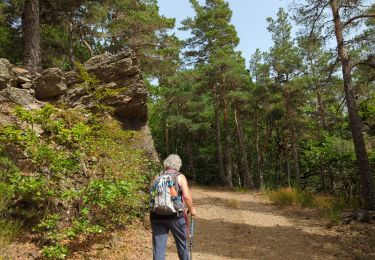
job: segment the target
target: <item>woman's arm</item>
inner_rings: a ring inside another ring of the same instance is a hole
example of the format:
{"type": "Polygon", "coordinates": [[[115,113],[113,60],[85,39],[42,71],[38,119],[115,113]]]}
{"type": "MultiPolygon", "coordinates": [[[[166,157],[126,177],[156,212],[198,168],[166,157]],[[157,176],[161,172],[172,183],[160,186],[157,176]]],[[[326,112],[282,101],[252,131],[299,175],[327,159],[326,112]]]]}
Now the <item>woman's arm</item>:
{"type": "Polygon", "coordinates": [[[180,186],[182,190],[182,194],[184,201],[190,212],[192,216],[196,216],[196,212],[193,206],[193,202],[192,199],[188,185],[187,181],[185,176],[181,174],[181,175],[178,176],[178,181],[180,186]]]}

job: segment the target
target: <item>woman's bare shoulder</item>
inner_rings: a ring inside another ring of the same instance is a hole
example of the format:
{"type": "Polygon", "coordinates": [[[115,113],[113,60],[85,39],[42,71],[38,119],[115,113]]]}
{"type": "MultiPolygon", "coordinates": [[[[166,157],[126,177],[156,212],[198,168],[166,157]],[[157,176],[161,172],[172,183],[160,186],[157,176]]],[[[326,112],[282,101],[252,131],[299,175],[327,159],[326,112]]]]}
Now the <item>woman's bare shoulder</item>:
{"type": "Polygon", "coordinates": [[[187,181],[187,180],[184,174],[182,173],[181,172],[178,176],[178,181],[180,186],[186,183],[187,181]]]}

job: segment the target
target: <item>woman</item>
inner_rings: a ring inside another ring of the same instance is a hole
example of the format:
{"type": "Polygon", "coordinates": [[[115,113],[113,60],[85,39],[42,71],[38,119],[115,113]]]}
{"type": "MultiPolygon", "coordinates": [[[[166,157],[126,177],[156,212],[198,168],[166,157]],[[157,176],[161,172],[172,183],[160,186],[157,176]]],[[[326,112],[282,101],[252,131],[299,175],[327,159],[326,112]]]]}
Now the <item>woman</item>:
{"type": "MultiPolygon", "coordinates": [[[[150,217],[152,229],[153,251],[153,260],[164,260],[169,230],[171,231],[174,237],[179,257],[180,260],[189,260],[189,253],[187,241],[187,235],[188,233],[186,220],[184,214],[178,214],[178,212],[168,215],[160,215],[152,211],[151,210],[150,217]]],[[[164,171],[159,175],[167,175],[171,176],[176,180],[177,184],[176,186],[178,191],[177,197],[186,205],[192,216],[195,216],[195,210],[193,207],[192,198],[188,186],[186,178],[183,174],[179,173],[179,171],[182,165],[181,158],[175,154],[171,154],[163,161],[164,171]]],[[[158,176],[154,180],[151,186],[153,186],[158,176]]]]}

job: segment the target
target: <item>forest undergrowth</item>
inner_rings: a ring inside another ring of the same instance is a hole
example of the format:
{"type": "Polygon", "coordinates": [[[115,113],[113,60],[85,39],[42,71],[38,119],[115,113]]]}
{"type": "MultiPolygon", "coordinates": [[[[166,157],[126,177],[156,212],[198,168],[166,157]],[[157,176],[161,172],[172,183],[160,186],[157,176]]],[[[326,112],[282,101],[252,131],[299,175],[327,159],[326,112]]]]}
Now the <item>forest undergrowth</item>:
{"type": "Polygon", "coordinates": [[[44,256],[57,259],[64,258],[69,254],[69,248],[76,239],[98,234],[115,227],[125,225],[135,218],[142,217],[148,204],[147,183],[155,168],[154,162],[148,159],[143,151],[136,148],[141,139],[136,131],[124,130],[122,124],[109,116],[97,116],[89,112],[72,109],[60,109],[46,104],[41,110],[29,110],[19,107],[14,110],[19,123],[0,127],[1,152],[0,163],[1,221],[1,244],[9,243],[10,239],[25,232],[32,232],[44,256]],[[18,156],[15,161],[14,154],[18,156]]]}

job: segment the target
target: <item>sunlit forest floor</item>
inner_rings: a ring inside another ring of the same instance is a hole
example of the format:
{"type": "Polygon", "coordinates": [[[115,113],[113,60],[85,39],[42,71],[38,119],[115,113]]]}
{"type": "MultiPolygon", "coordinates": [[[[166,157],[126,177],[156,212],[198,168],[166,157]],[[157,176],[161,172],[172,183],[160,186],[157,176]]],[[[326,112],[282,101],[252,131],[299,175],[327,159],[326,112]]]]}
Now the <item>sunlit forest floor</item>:
{"type": "MultiPolygon", "coordinates": [[[[375,259],[375,224],[355,224],[331,226],[326,220],[319,218],[314,210],[293,207],[285,208],[280,208],[273,205],[263,196],[255,192],[244,193],[198,187],[193,187],[192,191],[195,205],[197,210],[193,259],[211,260],[232,259],[375,259]]],[[[143,260],[152,259],[151,229],[146,216],[144,223],[138,222],[124,230],[113,233],[111,237],[95,238],[93,242],[80,245],[70,259],[116,259],[143,260]]],[[[172,235],[169,236],[167,260],[178,260],[172,235]]]]}

